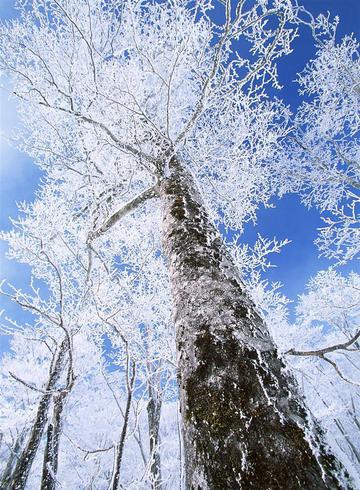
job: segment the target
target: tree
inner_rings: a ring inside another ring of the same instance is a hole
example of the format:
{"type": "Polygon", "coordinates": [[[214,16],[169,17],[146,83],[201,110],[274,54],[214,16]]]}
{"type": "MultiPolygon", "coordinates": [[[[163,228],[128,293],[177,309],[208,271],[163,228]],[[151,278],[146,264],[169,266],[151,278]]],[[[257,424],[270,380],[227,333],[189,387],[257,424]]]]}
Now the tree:
{"type": "MultiPolygon", "coordinates": [[[[31,337],[37,337],[49,350],[53,361],[48,363],[49,375],[44,388],[32,382],[27,387],[42,395],[39,401],[38,413],[32,422],[29,438],[18,459],[17,468],[10,476],[16,488],[23,488],[29,480],[34,461],[44,452],[41,486],[49,488],[56,484],[60,436],[62,432],[63,420],[69,417],[65,403],[81,381],[81,374],[88,376],[90,368],[95,369],[97,363],[103,364],[88,345],[88,340],[80,333],[86,331],[102,356],[104,336],[110,341],[114,352],[111,367],[124,372],[115,389],[110,387],[110,380],[105,388],[116,401],[117,414],[111,432],[119,432],[118,438],[111,439],[106,448],[83,450],[86,455],[112,451],[116,457],[113,467],[111,485],[116,489],[120,484],[120,477],[128,485],[135,472],[127,470],[127,475],[122,476],[121,472],[126,456],[128,434],[135,431],[146,405],[156,411],[148,410],[149,452],[145,440],[134,436],[143,457],[145,467],[142,480],[152,482],[153,486],[161,486],[159,435],[161,404],[174,394],[168,389],[172,382],[174,367],[172,343],[173,335],[169,327],[169,302],[167,296],[167,274],[160,256],[155,253],[158,248],[154,237],[149,236],[149,242],[139,237],[139,243],[132,237],[132,248],[124,246],[121,256],[123,268],[110,274],[104,260],[93,247],[89,251],[78,237],[81,231],[76,220],[71,220],[72,206],[61,193],[62,187],[46,183],[39,193],[39,199],[29,206],[21,205],[22,217],[14,221],[15,229],[1,235],[10,245],[8,256],[32,266],[33,279],[29,293],[13,288],[10,297],[24,309],[33,312],[36,316],[31,337]],[[160,305],[152,305],[151,300],[156,295],[160,301],[160,305]],[[68,333],[58,349],[54,349],[62,340],[64,332],[68,333]],[[87,357],[86,364],[81,360],[84,350],[87,357]],[[44,450],[40,444],[46,432],[44,450]],[[135,280],[141,271],[142,282],[135,280]],[[41,281],[39,287],[34,286],[36,280],[41,281]]],[[[107,262],[114,261],[111,250],[107,250],[107,262]]],[[[79,437],[77,433],[68,440],[74,441],[79,437]]],[[[20,377],[16,375],[16,381],[22,383],[20,377]]],[[[101,376],[107,377],[101,369],[101,376]]],[[[86,389],[92,389],[89,382],[86,389]]],[[[108,477],[110,485],[111,473],[108,477]]]]}
{"type": "Polygon", "coordinates": [[[21,21],[0,28],[0,66],[13,76],[14,94],[22,100],[22,111],[26,132],[24,146],[53,180],[65,184],[76,217],[85,224],[80,240],[86,238],[90,258],[96,249],[106,250],[107,231],[117,226],[120,219],[131,212],[141,214],[138,207],[157,196],[163,212],[163,247],[169,268],[179,360],[179,384],[185,446],[187,487],[192,488],[231,488],[251,486],[336,487],[341,477],[334,458],[323,445],[321,432],[305,408],[292,375],[287,372],[267,328],[256,309],[214,225],[214,221],[240,228],[247,219],[254,219],[257,206],[268,201],[274,190],[273,170],[281,147],[279,140],[287,134],[289,112],[280,101],[267,99],[265,89],[268,84],[278,87],[275,59],[290,52],[298,21],[298,7],[287,0],[233,4],[227,0],[221,8],[222,22],[218,22],[207,1],[162,3],[83,0],[37,0],[21,8],[21,21]],[[241,42],[247,44],[243,55],[238,47],[241,42]]]}
{"type": "Polygon", "coordinates": [[[322,16],[318,19],[310,22],[317,45],[316,56],[298,77],[300,92],[305,99],[298,110],[294,122],[294,131],[290,133],[287,143],[290,147],[289,158],[285,166],[290,176],[287,189],[291,189],[301,193],[303,202],[308,206],[316,206],[322,214],[325,225],[321,230],[316,242],[322,255],[335,259],[340,263],[345,263],[359,254],[359,202],[360,176],[358,159],[360,122],[358,108],[360,99],[359,70],[359,44],[353,36],[345,36],[338,44],[336,40],[336,31],[338,19],[331,23],[328,18],[322,16]]]}
{"type": "MultiPolygon", "coordinates": [[[[46,373],[44,369],[49,361],[49,352],[41,340],[36,340],[34,333],[28,328],[13,335],[11,343],[13,354],[8,354],[2,359],[1,370],[1,382],[2,390],[7,393],[7,397],[3,400],[1,411],[3,442],[7,449],[2,455],[2,470],[1,483],[4,488],[10,487],[13,472],[22,454],[28,439],[33,434],[36,417],[41,393],[33,389],[35,376],[39,386],[42,381],[46,383],[46,373]],[[33,369],[23,372],[22,366],[24,362],[33,369]]],[[[32,456],[31,451],[28,456],[32,456]]]]}
{"type": "Polygon", "coordinates": [[[359,400],[359,385],[358,381],[359,365],[359,309],[360,305],[359,286],[359,275],[353,272],[346,277],[332,269],[320,272],[308,282],[306,293],[300,296],[297,308],[296,324],[288,330],[293,333],[286,341],[285,351],[293,356],[292,364],[298,372],[298,378],[304,387],[305,393],[314,413],[326,429],[327,438],[334,450],[346,464],[354,479],[358,479],[359,463],[359,421],[357,415],[359,400]],[[288,349],[291,344],[297,348],[288,349]]]}
{"type": "Polygon", "coordinates": [[[279,292],[279,284],[269,284],[253,275],[249,284],[253,298],[269,324],[280,351],[287,356],[305,395],[307,402],[315,416],[326,430],[326,439],[334,452],[344,464],[355,482],[358,478],[359,464],[359,421],[357,417],[359,392],[358,376],[359,366],[359,348],[357,340],[359,336],[359,275],[352,272],[346,278],[333,269],[320,272],[308,282],[306,293],[300,296],[296,309],[297,314],[294,323],[289,322],[288,299],[279,292]]]}
{"type": "MultiPolygon", "coordinates": [[[[62,420],[62,414],[65,401],[73,387],[74,381],[73,358],[73,336],[79,332],[79,326],[73,324],[74,318],[78,319],[76,309],[81,310],[83,299],[81,292],[76,303],[76,293],[79,283],[74,280],[71,287],[62,270],[51,257],[51,252],[44,245],[42,240],[34,236],[21,237],[26,241],[25,252],[29,254],[34,267],[42,278],[48,277],[50,297],[44,300],[32,282],[30,295],[19,290],[13,289],[13,293],[8,294],[1,290],[2,294],[6,294],[22,308],[34,314],[36,318],[34,332],[27,334],[36,341],[44,344],[48,350],[45,366],[47,373],[43,386],[38,386],[37,382],[28,384],[19,377],[10,372],[11,376],[17,381],[40,394],[35,415],[27,435],[26,442],[17,458],[16,464],[9,479],[8,488],[18,489],[24,488],[37,453],[47,424],[46,442],[44,454],[41,488],[55,488],[56,476],[58,461],[58,451],[62,420]],[[49,420],[50,407],[52,414],[49,420]]],[[[16,236],[12,233],[12,239],[16,242],[16,236]]],[[[19,251],[15,245],[15,253],[19,251]]]]}

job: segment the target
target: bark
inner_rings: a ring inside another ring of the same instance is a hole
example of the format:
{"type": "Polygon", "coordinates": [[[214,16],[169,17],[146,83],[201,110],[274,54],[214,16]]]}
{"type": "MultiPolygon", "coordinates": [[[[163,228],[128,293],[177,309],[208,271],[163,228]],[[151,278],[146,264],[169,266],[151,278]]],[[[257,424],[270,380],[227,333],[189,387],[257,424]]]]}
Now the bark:
{"type": "Polygon", "coordinates": [[[156,389],[150,383],[149,388],[149,401],[147,406],[148,422],[149,432],[150,450],[151,464],[150,468],[151,476],[151,485],[153,490],[161,490],[162,487],[161,482],[161,462],[159,446],[160,446],[160,433],[159,431],[160,427],[161,407],[162,403],[161,396],[158,394],[156,389]]]}
{"type": "MultiPolygon", "coordinates": [[[[128,382],[128,386],[127,401],[125,409],[123,425],[119,442],[115,447],[114,462],[113,472],[111,480],[109,487],[109,490],[117,490],[119,486],[120,478],[120,471],[124,448],[126,434],[128,429],[130,413],[131,404],[135,379],[135,364],[132,363],[132,375],[130,381],[128,382]]],[[[129,377],[129,371],[128,374],[129,377]]]]}
{"type": "Polygon", "coordinates": [[[178,158],[172,157],[169,166],[169,175],[160,185],[159,192],[163,208],[163,244],[168,260],[171,281],[179,363],[179,380],[180,402],[184,432],[186,488],[195,490],[254,489],[309,489],[342,488],[335,474],[342,469],[323,444],[320,431],[305,408],[292,375],[287,370],[264,323],[246,292],[245,288],[214,226],[210,221],[201,197],[192,177],[178,158]]]}
{"type": "Polygon", "coordinates": [[[68,349],[68,342],[66,338],[60,345],[59,351],[50,368],[49,378],[39,403],[35,419],[29,433],[28,440],[19,457],[13,473],[11,479],[8,490],[24,490],[31,467],[35,457],[47,422],[49,406],[51,401],[52,393],[61,374],[65,355],[68,349]]]}
{"type": "Polygon", "coordinates": [[[105,223],[98,229],[91,234],[91,241],[96,239],[103,234],[119,221],[122,218],[142,204],[149,199],[156,197],[156,192],[154,187],[151,187],[139,195],[129,202],[107,219],[105,223]]]}
{"type": "Polygon", "coordinates": [[[4,470],[1,476],[0,488],[8,488],[11,480],[11,475],[16,461],[25,437],[26,431],[24,430],[17,438],[15,443],[10,453],[9,458],[6,465],[4,470]]]}
{"type": "Polygon", "coordinates": [[[53,399],[53,411],[52,418],[49,422],[47,430],[46,444],[44,454],[42,475],[41,484],[41,490],[54,490],[56,485],[56,477],[58,466],[59,443],[60,439],[62,422],[62,414],[66,397],[69,392],[64,390],[56,394],[53,399]]]}

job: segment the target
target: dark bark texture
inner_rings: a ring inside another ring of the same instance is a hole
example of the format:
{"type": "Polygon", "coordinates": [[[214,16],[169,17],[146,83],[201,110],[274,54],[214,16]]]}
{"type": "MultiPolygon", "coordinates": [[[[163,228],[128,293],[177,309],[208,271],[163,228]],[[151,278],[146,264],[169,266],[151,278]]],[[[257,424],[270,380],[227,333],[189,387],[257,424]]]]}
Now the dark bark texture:
{"type": "Polygon", "coordinates": [[[21,450],[22,445],[26,434],[26,430],[23,430],[16,440],[15,444],[11,450],[8,461],[3,472],[1,476],[1,480],[0,487],[1,489],[5,489],[9,487],[11,481],[11,477],[13,470],[13,468],[21,450]]]}
{"type": "Polygon", "coordinates": [[[150,447],[151,463],[150,470],[152,478],[151,484],[153,490],[161,490],[161,462],[159,445],[160,447],[160,431],[159,433],[160,426],[161,408],[162,402],[161,398],[154,387],[150,383],[149,390],[149,401],[147,407],[149,434],[150,447]]]}
{"type": "Polygon", "coordinates": [[[52,391],[60,377],[62,371],[64,359],[68,348],[68,341],[64,340],[59,347],[59,351],[50,368],[49,378],[40,401],[34,421],[30,430],[27,442],[20,455],[15,466],[8,489],[11,490],[24,490],[27,479],[41,440],[48,417],[48,411],[52,396],[52,391]]]}
{"type": "Polygon", "coordinates": [[[53,398],[53,410],[52,417],[48,424],[45,449],[44,453],[43,466],[41,485],[41,490],[54,490],[56,487],[56,476],[58,465],[59,444],[61,432],[62,420],[62,415],[65,399],[68,393],[65,389],[55,394],[53,398]]]}
{"type": "MultiPolygon", "coordinates": [[[[132,371],[131,380],[128,379],[127,396],[127,400],[124,415],[124,420],[119,442],[114,448],[114,462],[112,478],[109,486],[109,490],[116,490],[119,488],[120,480],[120,473],[125,441],[129,425],[130,414],[131,404],[135,379],[135,365],[136,364],[132,363],[132,371]]],[[[129,378],[129,370],[127,375],[129,378]]]]}
{"type": "Polygon", "coordinates": [[[178,158],[172,157],[169,167],[169,176],[161,183],[159,191],[163,207],[164,234],[163,241],[169,264],[179,360],[179,378],[180,400],[184,431],[186,486],[188,490],[263,489],[329,489],[342,488],[336,475],[342,472],[341,467],[323,445],[321,432],[305,408],[292,375],[288,372],[263,321],[249,297],[232,261],[225,248],[216,229],[210,221],[201,197],[192,177],[178,158]]]}

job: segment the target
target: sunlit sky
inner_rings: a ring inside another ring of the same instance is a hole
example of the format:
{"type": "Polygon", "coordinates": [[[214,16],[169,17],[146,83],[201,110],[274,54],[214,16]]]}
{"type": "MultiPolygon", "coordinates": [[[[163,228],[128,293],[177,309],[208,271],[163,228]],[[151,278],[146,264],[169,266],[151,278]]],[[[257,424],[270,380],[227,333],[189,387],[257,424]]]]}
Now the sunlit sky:
{"type": "MultiPolygon", "coordinates": [[[[317,229],[323,225],[315,209],[307,210],[301,205],[297,196],[291,195],[273,202],[277,206],[272,209],[261,209],[258,215],[258,223],[255,227],[251,224],[247,224],[243,239],[253,244],[258,232],[269,238],[276,237],[280,239],[288,238],[293,242],[284,248],[282,253],[272,257],[272,261],[277,267],[270,270],[266,276],[271,281],[281,281],[283,285],[283,293],[295,302],[298,295],[302,293],[307,282],[317,271],[329,267],[331,261],[319,257],[313,242],[317,235],[317,229]]],[[[0,82],[0,227],[4,231],[11,228],[10,217],[18,216],[16,202],[32,201],[41,176],[39,169],[27,156],[16,149],[9,140],[17,125],[16,104],[14,100],[9,100],[7,79],[3,78],[0,82]]],[[[297,86],[293,81],[297,73],[303,69],[306,63],[315,53],[309,33],[297,39],[294,44],[294,52],[280,63],[279,69],[280,79],[285,88],[279,95],[294,108],[298,105],[297,86]]],[[[338,30],[338,41],[345,34],[354,33],[360,40],[360,0],[302,0],[302,4],[315,15],[327,11],[340,17],[340,24],[338,30]]],[[[5,259],[6,245],[0,242],[0,280],[5,279],[19,287],[26,287],[29,279],[29,268],[5,259]]],[[[12,19],[17,14],[14,8],[15,0],[0,0],[0,20],[12,19]]],[[[0,312],[3,308],[6,315],[16,318],[19,322],[23,319],[15,305],[0,297],[0,312]]],[[[5,336],[0,337],[0,352],[8,349],[8,342],[5,336]]],[[[339,269],[345,273],[359,266],[353,263],[339,269]]]]}

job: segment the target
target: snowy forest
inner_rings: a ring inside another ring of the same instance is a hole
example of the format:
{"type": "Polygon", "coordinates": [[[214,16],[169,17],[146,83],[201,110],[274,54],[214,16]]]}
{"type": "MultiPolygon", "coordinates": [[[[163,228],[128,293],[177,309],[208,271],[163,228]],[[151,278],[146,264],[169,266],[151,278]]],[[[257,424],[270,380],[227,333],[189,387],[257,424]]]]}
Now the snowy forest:
{"type": "Polygon", "coordinates": [[[9,142],[29,158],[39,174],[33,198],[17,203],[17,210],[0,233],[8,257],[22,272],[10,278],[1,270],[0,333],[7,343],[0,356],[0,488],[4,490],[113,490],[360,489],[360,275],[357,268],[360,249],[359,213],[360,197],[360,61],[357,34],[341,29],[341,18],[331,12],[314,12],[302,0],[13,0],[17,15],[0,21],[0,86],[12,103],[19,122],[9,142]],[[298,297],[289,298],[281,283],[269,275],[278,256],[293,245],[279,223],[270,224],[270,236],[256,231],[261,213],[283,203],[287,196],[295,196],[301,207],[321,221],[313,248],[327,266],[308,272],[298,297]],[[250,225],[258,237],[251,244],[245,237],[250,225]],[[284,84],[283,70],[288,70],[289,82],[284,84]]]}

